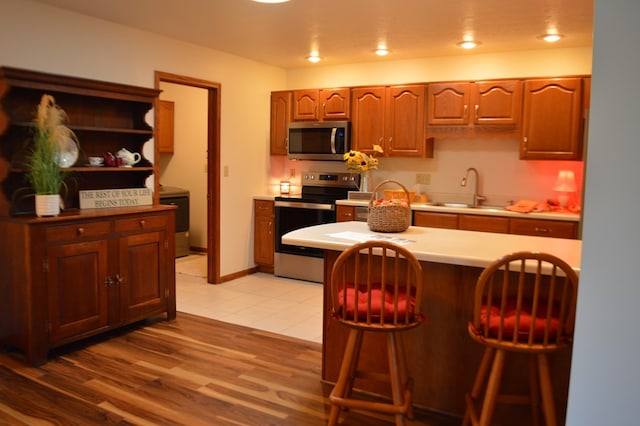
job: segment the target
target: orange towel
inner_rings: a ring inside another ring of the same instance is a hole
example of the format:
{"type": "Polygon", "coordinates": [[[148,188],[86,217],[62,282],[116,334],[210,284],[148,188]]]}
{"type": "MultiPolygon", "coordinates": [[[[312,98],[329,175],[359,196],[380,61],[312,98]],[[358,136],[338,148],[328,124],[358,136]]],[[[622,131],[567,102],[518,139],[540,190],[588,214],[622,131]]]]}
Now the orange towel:
{"type": "Polygon", "coordinates": [[[512,205],[504,207],[507,210],[517,212],[526,213],[530,212],[534,210],[538,204],[536,201],[526,200],[521,200],[516,203],[512,205]]]}

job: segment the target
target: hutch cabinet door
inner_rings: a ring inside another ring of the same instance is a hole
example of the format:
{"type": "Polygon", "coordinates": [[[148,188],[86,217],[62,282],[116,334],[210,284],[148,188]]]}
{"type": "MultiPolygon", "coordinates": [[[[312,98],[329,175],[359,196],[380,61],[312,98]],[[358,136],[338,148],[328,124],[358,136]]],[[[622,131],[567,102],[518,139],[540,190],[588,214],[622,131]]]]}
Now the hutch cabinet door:
{"type": "Polygon", "coordinates": [[[120,293],[121,321],[128,322],[137,318],[141,319],[156,312],[167,311],[167,262],[174,260],[167,258],[167,239],[165,231],[152,231],[123,236],[119,240],[119,249],[118,278],[120,293]]]}
{"type": "Polygon", "coordinates": [[[340,88],[338,89],[324,89],[320,90],[319,94],[322,105],[322,120],[348,120],[350,117],[350,88],[340,88]]]}
{"type": "Polygon", "coordinates": [[[477,82],[472,84],[472,102],[474,110],[474,124],[479,125],[518,125],[520,121],[522,106],[522,82],[519,80],[501,80],[489,82],[477,82]]]}
{"type": "Polygon", "coordinates": [[[274,252],[275,248],[274,233],[274,202],[265,200],[255,200],[254,204],[255,208],[254,219],[254,262],[258,265],[260,270],[264,272],[272,272],[274,265],[274,252]]]}
{"type": "Polygon", "coordinates": [[[308,120],[315,121],[319,120],[320,116],[318,109],[319,93],[319,89],[313,89],[309,90],[298,90],[294,91],[293,108],[293,120],[308,120]]]}
{"type": "Polygon", "coordinates": [[[373,153],[373,144],[378,144],[384,147],[384,138],[385,98],[385,87],[358,88],[352,89],[353,108],[352,131],[352,149],[362,151],[368,153],[373,153]]]}
{"type": "Polygon", "coordinates": [[[49,344],[53,346],[64,340],[87,333],[93,333],[108,325],[108,285],[107,281],[108,265],[108,240],[98,240],[58,245],[54,245],[47,248],[47,266],[46,270],[49,318],[50,325],[49,344]]]}

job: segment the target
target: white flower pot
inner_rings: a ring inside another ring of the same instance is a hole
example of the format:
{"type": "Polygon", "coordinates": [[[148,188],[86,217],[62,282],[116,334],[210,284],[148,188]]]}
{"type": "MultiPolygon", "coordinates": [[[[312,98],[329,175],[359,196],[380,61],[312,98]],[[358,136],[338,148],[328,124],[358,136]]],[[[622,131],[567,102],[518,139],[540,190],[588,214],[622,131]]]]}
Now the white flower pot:
{"type": "Polygon", "coordinates": [[[50,216],[56,216],[60,214],[60,197],[58,194],[48,195],[43,195],[35,194],[35,207],[37,216],[41,217],[50,216]]]}

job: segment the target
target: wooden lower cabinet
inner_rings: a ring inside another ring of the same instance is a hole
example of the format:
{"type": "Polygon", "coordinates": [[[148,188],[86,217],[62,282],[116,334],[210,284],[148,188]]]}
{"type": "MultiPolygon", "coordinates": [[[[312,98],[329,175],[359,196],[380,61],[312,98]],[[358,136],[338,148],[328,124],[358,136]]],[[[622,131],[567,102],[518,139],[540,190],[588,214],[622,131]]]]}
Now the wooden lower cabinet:
{"type": "Polygon", "coordinates": [[[12,243],[0,249],[0,263],[3,273],[0,283],[0,290],[4,296],[0,299],[0,343],[21,350],[30,364],[39,365],[46,362],[49,349],[166,312],[168,321],[176,317],[175,284],[175,213],[172,207],[151,207],[145,210],[127,210],[115,215],[88,214],[35,219],[3,218],[0,225],[3,234],[12,238],[12,243]]]}
{"type": "Polygon", "coordinates": [[[413,211],[413,225],[416,226],[489,232],[516,234],[521,235],[541,236],[558,238],[577,239],[579,231],[579,223],[571,221],[519,218],[513,218],[478,215],[417,211],[413,211]]]}
{"type": "Polygon", "coordinates": [[[266,200],[254,200],[254,262],[258,265],[258,269],[262,272],[273,273],[274,269],[274,252],[275,248],[274,231],[274,202],[266,200]]]}
{"type": "Polygon", "coordinates": [[[552,237],[559,238],[578,239],[578,223],[576,222],[549,220],[527,219],[510,219],[510,228],[509,232],[513,234],[552,237]]]}
{"type": "Polygon", "coordinates": [[[500,233],[509,233],[509,218],[489,216],[473,215],[460,214],[458,220],[458,229],[465,230],[500,233]]]}
{"type": "Polygon", "coordinates": [[[355,220],[355,206],[336,205],[336,222],[342,222],[351,221],[355,220]]]}

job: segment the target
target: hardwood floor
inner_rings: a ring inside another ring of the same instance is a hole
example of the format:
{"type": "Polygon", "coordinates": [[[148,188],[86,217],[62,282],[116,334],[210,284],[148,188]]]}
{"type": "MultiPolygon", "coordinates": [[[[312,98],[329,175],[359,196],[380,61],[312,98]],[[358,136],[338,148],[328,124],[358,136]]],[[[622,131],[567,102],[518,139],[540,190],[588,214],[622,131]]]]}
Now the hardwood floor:
{"type": "MultiPolygon", "coordinates": [[[[80,425],[103,424],[134,425],[325,425],[329,413],[328,395],[332,386],[321,382],[321,344],[310,342],[182,313],[178,313],[177,319],[171,323],[159,318],[106,335],[70,345],[52,352],[49,362],[38,368],[26,366],[18,353],[0,352],[0,425],[80,425]]],[[[392,418],[351,411],[344,416],[344,425],[392,425],[392,418]]],[[[458,419],[437,416],[416,410],[416,419],[407,424],[414,425],[448,426],[460,423],[458,419]]]]}

